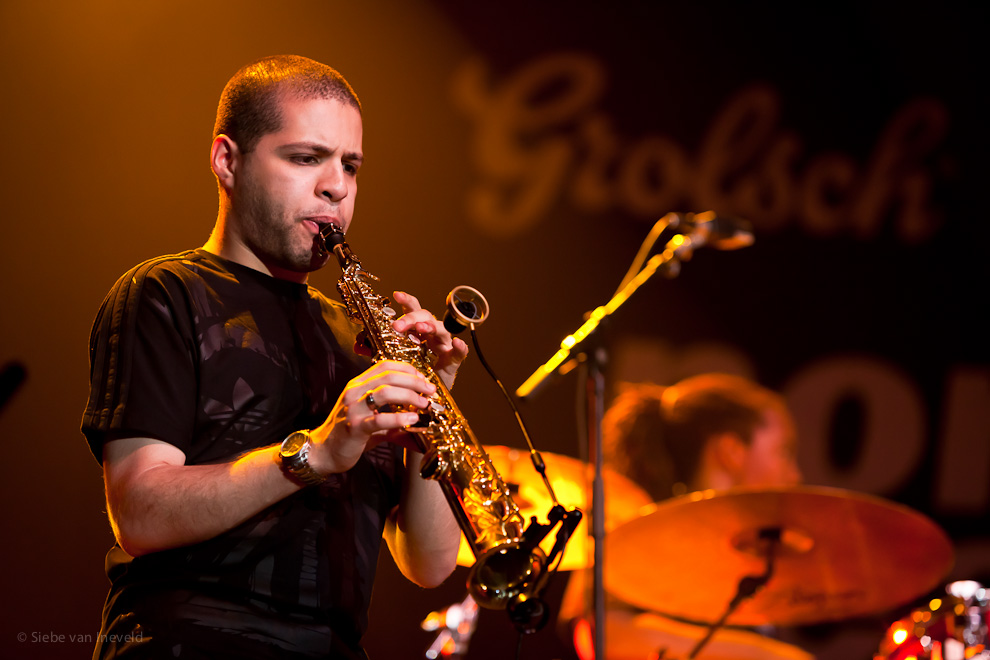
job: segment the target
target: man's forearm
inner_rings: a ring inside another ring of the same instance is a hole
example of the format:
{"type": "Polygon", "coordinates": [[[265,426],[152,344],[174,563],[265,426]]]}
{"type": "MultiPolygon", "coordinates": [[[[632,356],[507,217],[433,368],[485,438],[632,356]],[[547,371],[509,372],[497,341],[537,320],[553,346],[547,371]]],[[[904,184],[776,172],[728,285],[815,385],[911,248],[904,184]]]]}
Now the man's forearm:
{"type": "Polygon", "coordinates": [[[405,488],[394,521],[387,530],[386,539],[397,564],[407,578],[424,587],[438,586],[455,568],[461,533],[449,504],[438,482],[424,479],[419,475],[419,466],[422,454],[407,451],[407,471],[405,488]]]}
{"type": "Polygon", "coordinates": [[[160,463],[139,471],[130,472],[125,480],[108,480],[107,502],[114,533],[124,550],[135,556],[205,541],[233,528],[265,508],[298,490],[300,486],[285,476],[277,462],[278,445],[249,452],[232,463],[205,465],[179,465],[160,463]]]}

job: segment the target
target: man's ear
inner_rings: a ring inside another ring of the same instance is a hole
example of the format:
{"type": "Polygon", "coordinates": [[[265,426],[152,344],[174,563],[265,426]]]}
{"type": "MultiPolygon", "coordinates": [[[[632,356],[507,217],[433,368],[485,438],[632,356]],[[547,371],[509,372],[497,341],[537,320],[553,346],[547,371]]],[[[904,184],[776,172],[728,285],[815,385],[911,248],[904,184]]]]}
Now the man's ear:
{"type": "Polygon", "coordinates": [[[211,166],[221,186],[229,192],[233,188],[236,173],[239,168],[241,156],[238,146],[232,139],[225,135],[221,134],[214,139],[211,150],[211,166]]]}
{"type": "Polygon", "coordinates": [[[712,447],[716,464],[725,472],[735,477],[741,474],[744,468],[749,450],[748,446],[738,434],[730,432],[724,432],[711,437],[709,441],[712,447]]]}

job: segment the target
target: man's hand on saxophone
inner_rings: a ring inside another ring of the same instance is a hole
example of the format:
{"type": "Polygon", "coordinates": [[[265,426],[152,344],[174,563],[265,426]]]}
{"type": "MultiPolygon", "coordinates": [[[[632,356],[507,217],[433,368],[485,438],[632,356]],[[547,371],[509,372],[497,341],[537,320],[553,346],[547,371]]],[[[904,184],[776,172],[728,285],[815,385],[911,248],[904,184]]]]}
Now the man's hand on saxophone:
{"type": "Polygon", "coordinates": [[[437,362],[433,366],[435,372],[449,389],[453,386],[457,370],[468,354],[468,345],[461,339],[453,336],[431,312],[421,308],[418,298],[401,291],[395,291],[393,295],[394,300],[401,305],[404,314],[392,324],[396,331],[402,333],[412,332],[424,341],[437,358],[437,362]]]}
{"type": "Polygon", "coordinates": [[[418,474],[422,457],[414,438],[404,430],[418,421],[417,412],[388,412],[385,406],[401,406],[405,409],[423,410],[437,388],[408,363],[382,360],[348,383],[331,414],[324,423],[309,433],[311,449],[309,464],[320,475],[346,471],[355,465],[365,451],[385,441],[393,442],[406,448],[406,472],[400,502],[388,518],[383,535],[399,568],[406,577],[422,587],[438,586],[455,568],[461,532],[438,482],[425,480],[418,474]]]}
{"type": "MultiPolygon", "coordinates": [[[[312,460],[323,473],[340,472],[352,468],[363,452],[385,441],[390,441],[416,452],[420,451],[418,444],[404,429],[417,423],[419,416],[408,409],[425,410],[436,389],[416,368],[407,363],[385,360],[376,364],[348,384],[326,422],[312,432],[313,442],[328,445],[326,452],[312,460]],[[395,406],[402,406],[406,412],[392,412],[395,406]]],[[[422,308],[417,298],[403,291],[394,291],[393,297],[405,313],[393,322],[393,329],[400,334],[412,334],[425,343],[437,359],[434,371],[448,389],[452,387],[458,369],[470,350],[463,340],[453,336],[431,312],[422,308]]],[[[360,331],[354,351],[370,357],[373,353],[363,342],[364,331],[360,331]]]]}
{"type": "Polygon", "coordinates": [[[403,430],[418,421],[416,410],[424,410],[429,404],[429,398],[437,389],[410,364],[392,361],[382,361],[374,365],[348,383],[325,422],[310,432],[312,448],[309,462],[316,471],[323,475],[346,471],[353,467],[364,452],[385,441],[391,441],[410,449],[418,449],[410,435],[403,430]],[[396,412],[390,412],[390,407],[402,408],[396,412]]]}

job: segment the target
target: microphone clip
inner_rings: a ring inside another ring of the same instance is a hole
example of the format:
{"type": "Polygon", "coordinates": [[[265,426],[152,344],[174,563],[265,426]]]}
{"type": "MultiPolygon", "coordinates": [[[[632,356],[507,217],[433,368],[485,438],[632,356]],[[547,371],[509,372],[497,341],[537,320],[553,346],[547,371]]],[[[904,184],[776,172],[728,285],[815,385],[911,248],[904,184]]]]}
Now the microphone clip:
{"type": "Polygon", "coordinates": [[[691,248],[696,249],[706,245],[722,250],[732,250],[746,247],[753,244],[754,240],[751,226],[749,222],[740,218],[719,215],[714,211],[707,211],[700,213],[671,213],[669,227],[680,234],[684,234],[690,240],[691,248]]]}
{"type": "MultiPolygon", "coordinates": [[[[546,567],[553,566],[556,559],[561,554],[583,516],[579,509],[566,510],[560,503],[554,505],[548,515],[548,524],[543,524],[538,522],[535,516],[531,517],[530,524],[522,534],[522,544],[531,550],[536,548],[549,533],[559,524],[554,544],[546,559],[546,567]]],[[[549,609],[542,598],[542,594],[546,587],[551,576],[556,568],[541,577],[539,584],[531,594],[519,594],[507,607],[509,618],[519,632],[525,634],[535,633],[545,626],[549,618],[549,609]]]]}

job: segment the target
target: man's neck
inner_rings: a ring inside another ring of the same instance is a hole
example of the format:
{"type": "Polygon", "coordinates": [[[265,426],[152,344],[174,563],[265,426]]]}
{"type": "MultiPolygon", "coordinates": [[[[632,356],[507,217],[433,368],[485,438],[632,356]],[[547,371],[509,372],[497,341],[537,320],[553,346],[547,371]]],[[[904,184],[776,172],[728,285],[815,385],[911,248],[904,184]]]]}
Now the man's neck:
{"type": "Polygon", "coordinates": [[[289,270],[264,262],[244,242],[224,231],[225,224],[223,218],[218,218],[211,235],[203,246],[203,250],[275,278],[303,284],[308,283],[308,273],[289,270]]]}

